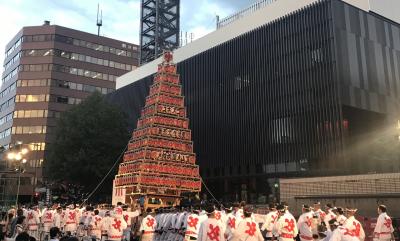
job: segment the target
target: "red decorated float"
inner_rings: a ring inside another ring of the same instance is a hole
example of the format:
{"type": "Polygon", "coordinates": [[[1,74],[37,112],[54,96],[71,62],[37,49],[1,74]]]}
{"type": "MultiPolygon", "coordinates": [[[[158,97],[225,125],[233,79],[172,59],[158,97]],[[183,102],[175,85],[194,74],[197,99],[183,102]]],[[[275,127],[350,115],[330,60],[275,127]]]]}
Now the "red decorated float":
{"type": "Polygon", "coordinates": [[[163,54],[164,60],[158,67],[158,71],[154,78],[154,83],[150,88],[150,92],[145,102],[145,106],[137,123],[137,129],[133,131],[132,137],[128,144],[128,148],[119,167],[118,173],[114,179],[113,198],[113,205],[118,202],[131,203],[139,199],[143,200],[146,206],[150,206],[149,201],[157,199],[158,206],[167,206],[177,204],[183,192],[201,192],[201,183],[199,173],[199,168],[195,163],[196,157],[193,151],[193,144],[191,140],[191,131],[188,127],[189,123],[184,105],[184,98],[181,94],[182,90],[179,80],[179,76],[176,72],[176,66],[172,61],[172,53],[168,51],[163,54]]]}

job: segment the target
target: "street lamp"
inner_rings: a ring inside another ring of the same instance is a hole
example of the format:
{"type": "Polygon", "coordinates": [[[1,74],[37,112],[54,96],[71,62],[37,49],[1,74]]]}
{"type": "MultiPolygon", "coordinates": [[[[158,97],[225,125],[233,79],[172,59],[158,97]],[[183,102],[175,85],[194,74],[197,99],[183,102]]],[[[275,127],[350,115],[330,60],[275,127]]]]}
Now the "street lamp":
{"type": "Polygon", "coordinates": [[[22,167],[22,164],[24,164],[28,161],[22,157],[28,153],[28,149],[26,148],[22,148],[21,150],[20,145],[21,147],[22,143],[21,141],[17,141],[13,147],[9,147],[11,151],[7,154],[7,158],[12,161],[15,160],[17,161],[17,166],[15,169],[18,173],[17,196],[16,194],[16,206],[18,206],[18,202],[20,187],[21,175],[24,171],[22,167]]]}

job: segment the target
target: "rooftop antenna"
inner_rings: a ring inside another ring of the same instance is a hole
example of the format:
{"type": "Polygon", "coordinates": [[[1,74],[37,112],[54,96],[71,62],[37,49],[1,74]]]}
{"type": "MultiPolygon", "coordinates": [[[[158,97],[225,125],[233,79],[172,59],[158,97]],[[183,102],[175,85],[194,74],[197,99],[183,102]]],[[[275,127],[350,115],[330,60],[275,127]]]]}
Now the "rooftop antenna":
{"type": "Polygon", "coordinates": [[[98,2],[97,17],[97,21],[96,25],[98,26],[98,36],[100,36],[100,28],[102,25],[102,9],[101,12],[99,8],[99,4],[98,2]],[[100,12],[100,20],[99,17],[99,10],[100,12]]]}

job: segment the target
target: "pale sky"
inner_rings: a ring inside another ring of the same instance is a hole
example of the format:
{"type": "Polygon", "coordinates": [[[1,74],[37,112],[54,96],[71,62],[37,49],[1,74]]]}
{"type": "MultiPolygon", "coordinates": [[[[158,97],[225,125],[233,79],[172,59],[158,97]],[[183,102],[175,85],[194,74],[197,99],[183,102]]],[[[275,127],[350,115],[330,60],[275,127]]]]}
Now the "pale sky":
{"type": "MultiPolygon", "coordinates": [[[[120,40],[139,44],[140,0],[10,0],[0,0],[0,18],[1,22],[0,47],[0,62],[3,66],[5,46],[17,32],[24,26],[29,26],[42,25],[44,20],[49,20],[53,24],[59,25],[95,34],[97,34],[96,18],[98,2],[103,12],[103,26],[101,30],[101,35],[120,40]]],[[[227,16],[256,2],[256,0],[181,0],[181,30],[194,33],[194,39],[204,36],[215,29],[216,14],[222,18],[227,16]]]]}

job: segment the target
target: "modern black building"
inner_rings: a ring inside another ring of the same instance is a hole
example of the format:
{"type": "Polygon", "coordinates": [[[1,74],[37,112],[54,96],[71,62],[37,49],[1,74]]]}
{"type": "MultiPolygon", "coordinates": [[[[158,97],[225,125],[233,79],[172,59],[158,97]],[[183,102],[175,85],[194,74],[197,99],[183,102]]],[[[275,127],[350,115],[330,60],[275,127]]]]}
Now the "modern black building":
{"type": "MultiPolygon", "coordinates": [[[[202,175],[208,186],[218,198],[233,200],[246,200],[253,203],[267,201],[276,195],[277,177],[319,176],[379,172],[400,172],[399,131],[396,127],[399,119],[400,89],[400,24],[371,10],[367,11],[340,0],[302,1],[290,11],[260,25],[257,19],[268,18],[267,11],[280,12],[288,1],[276,2],[220,29],[201,40],[199,44],[188,45],[175,51],[176,60],[181,78],[197,159],[202,175]],[[225,41],[213,40],[246,23],[250,25],[255,21],[259,26],[225,41]],[[198,47],[204,42],[214,42],[213,46],[200,51],[198,47]]],[[[111,101],[121,106],[129,115],[134,129],[150,87],[157,60],[154,65],[148,64],[117,79],[117,91],[108,95],[111,101]],[[132,76],[136,76],[136,81],[132,82],[132,76]]]]}

